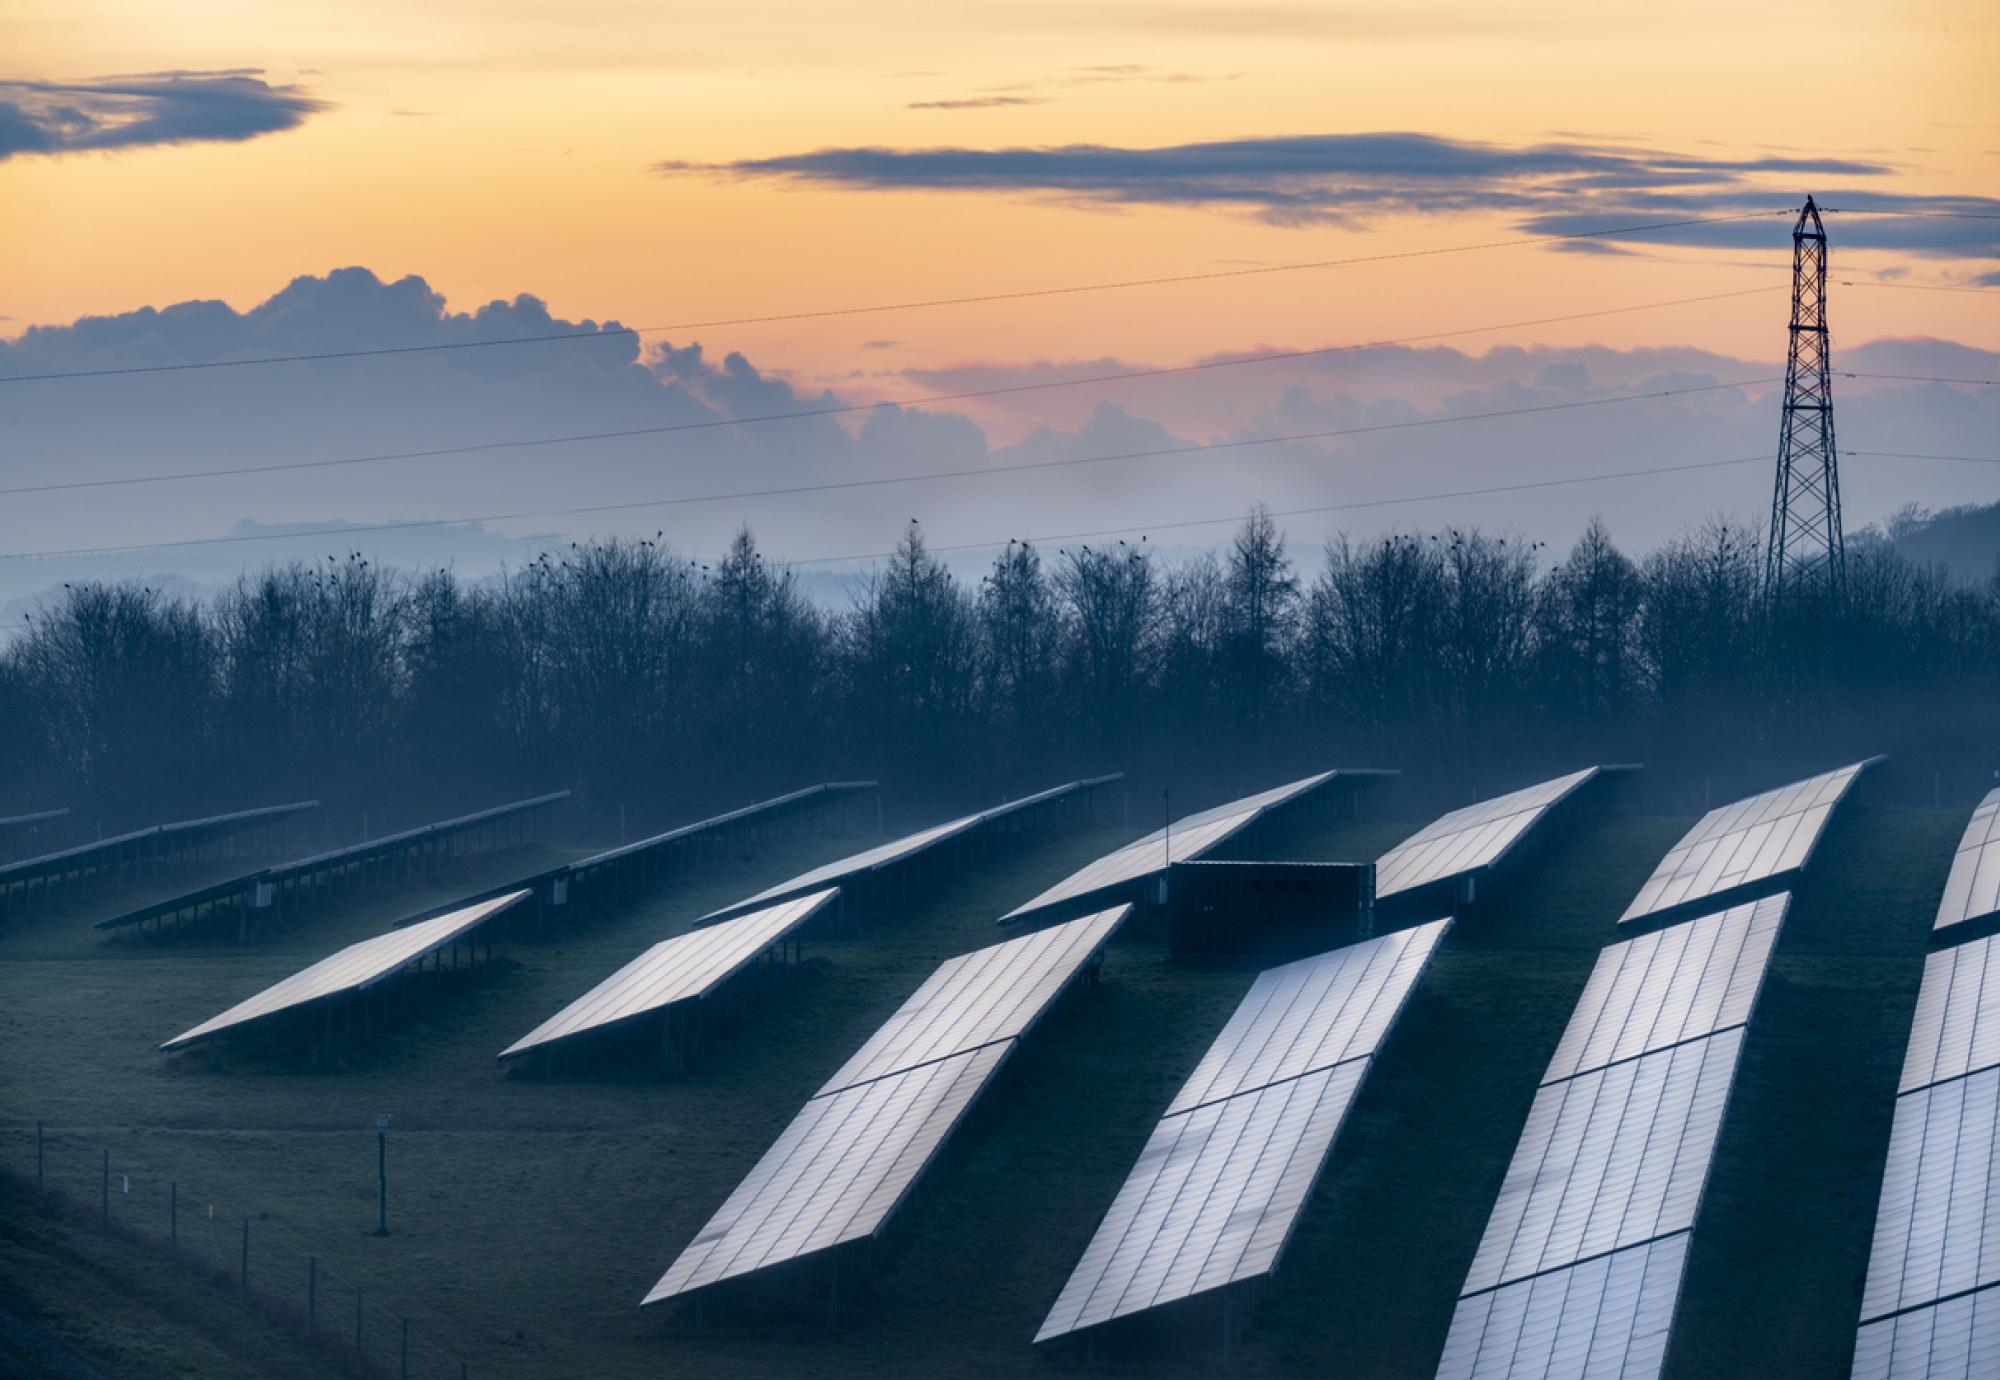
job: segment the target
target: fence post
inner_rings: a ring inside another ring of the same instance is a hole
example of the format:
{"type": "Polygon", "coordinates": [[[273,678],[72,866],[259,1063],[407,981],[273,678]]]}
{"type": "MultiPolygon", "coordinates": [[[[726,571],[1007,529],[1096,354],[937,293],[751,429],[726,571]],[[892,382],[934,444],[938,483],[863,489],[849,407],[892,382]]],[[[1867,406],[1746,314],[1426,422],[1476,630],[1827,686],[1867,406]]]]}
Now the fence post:
{"type": "Polygon", "coordinates": [[[109,1172],[108,1168],[109,1156],[108,1147],[102,1153],[101,1190],[101,1221],[108,1223],[108,1184],[109,1172]]]}
{"type": "Polygon", "coordinates": [[[250,1236],[250,1223],[246,1214],[242,1219],[241,1255],[240,1264],[240,1285],[247,1293],[247,1274],[250,1236]]]}
{"type": "Polygon", "coordinates": [[[308,1266],[307,1331],[309,1337],[314,1332],[316,1316],[316,1256],[308,1256],[308,1266]]]}

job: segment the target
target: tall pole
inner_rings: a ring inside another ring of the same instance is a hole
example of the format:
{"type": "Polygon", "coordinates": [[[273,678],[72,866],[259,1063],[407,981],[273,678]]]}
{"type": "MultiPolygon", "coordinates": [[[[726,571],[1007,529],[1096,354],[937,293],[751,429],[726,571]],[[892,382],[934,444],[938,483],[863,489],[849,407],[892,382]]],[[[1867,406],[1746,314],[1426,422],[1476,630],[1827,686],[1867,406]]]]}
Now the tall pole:
{"type": "Polygon", "coordinates": [[[1795,227],[1792,297],[1787,370],[1774,493],[1765,558],[1764,594],[1773,611],[1788,599],[1839,601],[1845,590],[1844,542],[1838,479],[1826,303],[1827,242],[1820,213],[1812,197],[1807,197],[1795,227]]]}

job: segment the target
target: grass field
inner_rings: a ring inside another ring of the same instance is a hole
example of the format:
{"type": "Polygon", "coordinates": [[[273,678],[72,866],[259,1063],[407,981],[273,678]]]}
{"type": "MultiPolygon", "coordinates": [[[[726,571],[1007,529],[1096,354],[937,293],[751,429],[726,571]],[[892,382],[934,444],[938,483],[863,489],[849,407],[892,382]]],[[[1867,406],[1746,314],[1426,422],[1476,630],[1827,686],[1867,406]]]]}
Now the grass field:
{"type": "MultiPolygon", "coordinates": [[[[707,910],[856,846],[852,838],[791,840],[561,939],[511,946],[511,958],[338,1072],[310,1073],[240,1058],[157,1055],[154,1044],[391,918],[546,859],[494,857],[460,878],[329,913],[266,946],[111,946],[88,928],[125,898],[0,937],[0,1167],[31,1176],[33,1122],[47,1122],[50,1180],[95,1207],[103,1149],[119,1182],[111,1214],[160,1213],[171,1178],[215,1269],[235,1270],[242,1215],[253,1217],[253,1275],[292,1270],[301,1293],[307,1252],[487,1376],[1038,1376],[1075,1368],[1079,1355],[1032,1351],[1030,1339],[1163,1107],[1250,981],[1253,968],[1176,965],[1156,945],[1115,944],[1098,989],[1068,997],[1037,1030],[897,1220],[837,1332],[811,1297],[776,1323],[713,1318],[704,1326],[636,1302],[823,1079],[943,958],[998,939],[992,917],[1130,835],[1097,827],[1035,840],[851,939],[808,946],[805,966],[782,977],[766,1014],[738,1023],[688,1077],[510,1078],[492,1055],[639,949],[707,910]],[[374,1238],[374,1116],[391,1112],[391,1238],[374,1238]]],[[[1616,915],[1688,820],[1614,814],[1565,833],[1452,933],[1366,1086],[1301,1225],[1236,1354],[1243,1375],[1427,1376],[1540,1073],[1616,915]]],[[[1964,814],[1850,808],[1836,823],[1787,923],[1731,1108],[1690,1266],[1672,1365],[1676,1374],[1842,1374],[1852,1332],[1893,1094],[1930,915],[1964,814]]],[[[74,1219],[31,1213],[15,1195],[0,1200],[0,1297],[61,1311],[40,1324],[115,1374],[311,1374],[306,1352],[218,1283],[74,1219]]],[[[1114,1374],[1207,1375],[1220,1369],[1219,1310],[1199,1301],[1119,1328],[1097,1349],[1095,1369],[1114,1374]]],[[[1295,846],[1301,858],[1371,858],[1413,823],[1338,823],[1295,846]]]]}

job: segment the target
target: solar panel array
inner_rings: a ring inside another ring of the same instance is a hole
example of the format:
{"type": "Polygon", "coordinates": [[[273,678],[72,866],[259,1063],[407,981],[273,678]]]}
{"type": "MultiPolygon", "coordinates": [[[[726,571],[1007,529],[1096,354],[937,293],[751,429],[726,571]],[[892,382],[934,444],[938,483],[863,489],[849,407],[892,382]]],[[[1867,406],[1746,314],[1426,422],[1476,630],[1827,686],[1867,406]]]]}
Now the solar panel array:
{"type": "Polygon", "coordinates": [[[1782,895],[1730,908],[1607,947],[1600,955],[1543,1079],[1547,1083],[1747,1023],[1785,913],[1787,898],[1782,895]]]}
{"type": "Polygon", "coordinates": [[[1461,1300],[1437,1372],[1438,1380],[1472,1380],[1487,1376],[1556,1377],[1596,1380],[1646,1380],[1660,1374],[1691,1233],[1679,1233],[1515,1282],[1461,1300]]]}
{"type": "Polygon", "coordinates": [[[1986,1289],[1860,1327],[1851,1374],[1852,1380],[1987,1380],[2000,1373],[2000,1292],[1986,1289]]]}
{"type": "Polygon", "coordinates": [[[415,925],[393,930],[350,945],[159,1046],[164,1051],[181,1048],[230,1029],[238,1028],[329,997],[364,990],[472,932],[485,921],[531,895],[523,890],[455,910],[415,925]]]}
{"type": "Polygon", "coordinates": [[[1804,867],[1833,810],[1859,774],[1879,758],[1844,767],[1710,811],[1666,855],[1620,919],[1630,921],[1691,904],[1720,899],[1737,890],[1769,883],[1804,867]]]}
{"type": "Polygon", "coordinates": [[[1443,919],[1265,971],[1256,982],[1157,1126],[1036,1336],[1038,1343],[1273,1271],[1368,1067],[1449,925],[1443,919]]]}
{"type": "Polygon", "coordinates": [[[872,781],[849,781],[821,783],[681,826],[564,864],[552,874],[574,878],[678,842],[771,816],[790,808],[822,800],[830,800],[875,789],[879,783],[872,781]]]}
{"type": "Polygon", "coordinates": [[[1374,775],[1370,773],[1329,771],[1308,777],[1189,815],[1099,858],[1000,918],[1005,924],[1054,906],[1080,903],[1164,871],[1170,861],[1189,861],[1199,858],[1271,810],[1292,801],[1340,776],[1374,775]]]}
{"type": "Polygon", "coordinates": [[[1601,769],[1592,767],[1447,813],[1383,855],[1376,863],[1376,895],[1379,899],[1467,874],[1496,864],[1550,809],[1595,777],[1601,769]]]}
{"type": "Polygon", "coordinates": [[[2000,1375],[2000,1154],[2000,936],[1933,953],[1928,957],[1899,1088],[1861,1308],[1854,1375],[1877,1377],[2000,1375]]]}
{"type": "Polygon", "coordinates": [[[730,921],[689,932],[656,944],[497,1055],[501,1061],[705,996],[808,921],[839,893],[830,887],[734,917],[730,921]]]}
{"type": "Polygon", "coordinates": [[[851,878],[895,864],[957,836],[1007,816],[1120,779],[1116,774],[1071,782],[930,827],[815,868],[699,919],[696,925],[706,925],[740,912],[808,891],[845,882],[851,878]]]}
{"type": "Polygon", "coordinates": [[[950,960],[919,989],[803,1109],[642,1301],[649,1304],[878,1233],[984,1087],[1042,1012],[1097,956],[1130,911],[1123,905],[950,960]]]}
{"type": "Polygon", "coordinates": [[[1654,1378],[1663,1362],[1685,1257],[1750,1017],[1790,898],[1780,893],[1609,946],[1601,954],[1542,1082],[1461,1293],[1438,1373],[1449,1380],[1538,1380],[1551,1376],[1654,1378]]]}
{"type": "Polygon", "coordinates": [[[1975,810],[1955,853],[1935,922],[1935,930],[2000,914],[2000,787],[1989,793],[1975,810]]]}
{"type": "Polygon", "coordinates": [[[87,869],[101,859],[108,859],[123,849],[134,848],[151,853],[163,853],[273,822],[319,807],[316,799],[163,824],[80,844],[53,852],[0,865],[0,888],[40,879],[46,875],[87,869]]]}
{"type": "Polygon", "coordinates": [[[95,929],[110,930],[132,926],[207,904],[219,904],[231,900],[250,905],[260,887],[271,888],[375,862],[401,852],[418,849],[567,800],[571,793],[565,789],[422,825],[260,869],[153,902],[96,922],[95,929]]]}
{"type": "Polygon", "coordinates": [[[981,1046],[1021,1037],[1075,974],[1098,952],[1124,918],[1124,907],[1075,922],[1054,926],[946,961],[820,1089],[822,1095],[981,1046]]]}

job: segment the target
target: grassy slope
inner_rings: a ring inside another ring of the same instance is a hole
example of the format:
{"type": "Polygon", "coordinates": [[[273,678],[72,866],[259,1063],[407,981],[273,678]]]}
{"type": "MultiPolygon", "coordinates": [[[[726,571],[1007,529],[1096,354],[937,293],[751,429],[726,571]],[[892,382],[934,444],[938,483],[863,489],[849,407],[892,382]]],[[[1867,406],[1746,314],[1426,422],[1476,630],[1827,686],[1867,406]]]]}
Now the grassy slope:
{"type": "MultiPolygon", "coordinates": [[[[852,1325],[828,1337],[805,1308],[796,1331],[718,1325],[702,1331],[635,1302],[819,1083],[942,958],[995,939],[992,916],[1125,837],[1103,828],[1051,839],[958,877],[872,934],[812,949],[766,1021],[742,1023],[695,1074],[678,1082],[509,1079],[491,1054],[651,940],[704,911],[850,845],[801,840],[560,942],[515,948],[517,961],[336,1075],[155,1055],[153,1042],[432,896],[410,892],[336,915],[267,949],[101,947],[82,918],[0,941],[0,1114],[15,1127],[45,1117],[65,1184],[92,1192],[101,1145],[135,1186],[113,1211],[158,1211],[158,1184],[172,1174],[222,1206],[214,1259],[231,1260],[236,1204],[257,1205],[257,1262],[275,1271],[314,1249],[337,1277],[362,1281],[490,1375],[1043,1375],[1052,1364],[1026,1344],[1160,1111],[1250,980],[1251,970],[1174,966],[1154,947],[1116,947],[1101,988],[1060,1005],[1029,1043],[892,1230],[852,1325]],[[371,1123],[392,1110],[393,1238],[374,1240],[371,1123]]],[[[1616,913],[1685,821],[1614,816],[1547,851],[1484,914],[1455,931],[1367,1087],[1240,1353],[1246,1374],[1427,1375],[1539,1073],[1616,913]]],[[[1939,885],[1958,816],[1859,812],[1842,821],[1787,935],[1726,1136],[1689,1282],[1680,1366],[1697,1375],[1706,1356],[1843,1354],[1887,1128],[1887,1093],[1854,1071],[1898,1059],[1922,947],[1907,918],[1939,885]],[[1780,1273],[1761,1263],[1793,1233],[1815,1253],[1811,1268],[1780,1273]],[[1794,1319],[1786,1352],[1759,1323],[1766,1305],[1794,1319]],[[1799,1188],[1773,1194],[1770,1163],[1804,1164],[1799,1188]],[[1818,1192],[1832,1182],[1848,1192],[1838,1214],[1824,1214],[1818,1192]]],[[[1154,1374],[1212,1374],[1217,1362],[1214,1312],[1198,1304],[1124,1330],[1099,1353],[1108,1366],[1154,1374]]],[[[1350,822],[1300,846],[1301,856],[1369,857],[1407,829],[1350,822]]],[[[0,1147],[8,1168],[32,1168],[17,1128],[0,1147]]],[[[257,1368],[240,1336],[217,1325],[213,1340],[257,1368]]]]}

